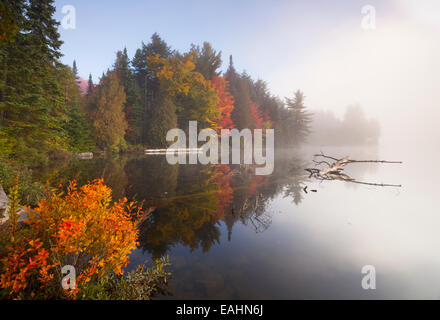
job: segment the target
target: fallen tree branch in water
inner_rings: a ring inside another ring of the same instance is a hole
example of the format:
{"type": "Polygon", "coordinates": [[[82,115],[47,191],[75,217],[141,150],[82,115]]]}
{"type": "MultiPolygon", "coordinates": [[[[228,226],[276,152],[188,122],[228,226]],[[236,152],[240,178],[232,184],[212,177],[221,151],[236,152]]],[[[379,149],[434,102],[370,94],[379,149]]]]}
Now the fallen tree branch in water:
{"type": "Polygon", "coordinates": [[[354,163],[386,163],[401,164],[401,161],[372,160],[354,160],[349,157],[348,156],[340,159],[326,155],[321,152],[320,154],[315,154],[313,158],[319,157],[336,161],[331,163],[325,160],[321,160],[319,161],[315,159],[311,160],[315,163],[315,167],[324,164],[328,166],[322,169],[314,168],[306,168],[305,170],[310,173],[309,178],[313,177],[321,181],[326,180],[338,180],[355,183],[367,185],[387,187],[389,186],[394,187],[401,187],[401,185],[394,184],[374,183],[358,181],[350,177],[342,172],[347,164],[354,163]]]}

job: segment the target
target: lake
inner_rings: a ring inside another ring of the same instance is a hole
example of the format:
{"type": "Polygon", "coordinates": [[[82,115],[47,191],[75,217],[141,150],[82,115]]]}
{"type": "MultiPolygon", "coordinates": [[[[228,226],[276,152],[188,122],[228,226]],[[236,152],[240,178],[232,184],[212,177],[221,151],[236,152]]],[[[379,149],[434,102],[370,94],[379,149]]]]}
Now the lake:
{"type": "MultiPolygon", "coordinates": [[[[404,149],[400,151],[382,147],[306,147],[299,151],[285,150],[276,154],[274,174],[256,177],[251,167],[235,165],[169,165],[163,155],[143,155],[76,160],[50,171],[51,179],[78,179],[80,183],[103,176],[106,184],[113,188],[114,198],[127,197],[145,201],[146,206],[155,208],[150,217],[140,226],[140,246],[132,255],[128,269],[153,258],[169,255],[173,274],[168,286],[171,295],[159,295],[156,299],[372,299],[440,298],[440,220],[437,208],[438,191],[434,177],[438,177],[435,158],[429,158],[421,165],[417,156],[404,149]],[[312,155],[321,151],[338,158],[348,155],[357,160],[401,160],[403,164],[352,163],[343,171],[357,181],[398,184],[403,187],[380,187],[341,181],[320,181],[310,177],[304,169],[314,167],[312,155]],[[361,283],[363,276],[361,270],[364,265],[373,265],[376,271],[376,290],[363,290],[361,283]]],[[[49,172],[41,171],[42,176],[49,172]]]]}

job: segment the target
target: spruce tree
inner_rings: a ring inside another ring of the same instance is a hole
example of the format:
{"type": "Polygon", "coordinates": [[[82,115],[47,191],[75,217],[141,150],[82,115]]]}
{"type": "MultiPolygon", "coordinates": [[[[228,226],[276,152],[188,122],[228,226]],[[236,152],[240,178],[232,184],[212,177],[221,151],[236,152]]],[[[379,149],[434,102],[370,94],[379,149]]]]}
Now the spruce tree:
{"type": "Polygon", "coordinates": [[[235,127],[240,129],[247,128],[254,128],[254,121],[252,116],[252,112],[250,92],[245,73],[241,76],[237,73],[233,64],[233,60],[231,55],[228,69],[225,76],[230,85],[230,91],[234,99],[234,108],[231,114],[232,119],[235,127]]]}
{"type": "Polygon", "coordinates": [[[142,112],[142,123],[141,127],[142,129],[141,140],[144,144],[149,138],[147,137],[152,123],[152,110],[155,104],[159,103],[158,97],[160,86],[160,81],[155,76],[154,72],[153,72],[147,68],[146,59],[149,56],[155,56],[157,55],[162,58],[169,58],[172,52],[171,49],[163,39],[156,33],[154,33],[151,38],[151,42],[146,45],[142,42],[142,48],[138,49],[132,61],[132,64],[135,77],[140,93],[142,112]]]}
{"type": "Polygon", "coordinates": [[[176,107],[171,96],[167,92],[165,84],[161,84],[157,96],[157,101],[154,109],[151,115],[151,126],[148,132],[147,139],[148,145],[154,147],[161,148],[166,147],[170,144],[166,140],[166,135],[169,130],[177,127],[176,107]]]}
{"type": "Polygon", "coordinates": [[[310,132],[310,124],[312,120],[312,114],[306,110],[308,109],[304,105],[304,94],[298,89],[294,94],[293,98],[286,98],[286,104],[289,110],[290,108],[289,119],[290,123],[293,129],[291,138],[291,142],[295,145],[297,145],[305,141],[310,132]]]}
{"type": "Polygon", "coordinates": [[[221,52],[216,52],[212,47],[210,43],[204,41],[202,49],[198,46],[192,46],[192,50],[193,50],[197,53],[196,58],[195,64],[196,66],[195,71],[199,72],[203,75],[206,80],[212,80],[213,76],[218,76],[219,74],[218,70],[221,66],[222,62],[221,57],[221,52]]]}
{"type": "Polygon", "coordinates": [[[78,71],[75,59],[73,62],[72,70],[74,74],[76,79],[78,78],[78,71]]]}
{"type": "Polygon", "coordinates": [[[134,144],[141,143],[142,123],[142,111],[140,90],[136,81],[135,80],[133,72],[131,68],[126,48],[122,51],[118,51],[115,63],[114,64],[114,70],[124,88],[126,96],[126,101],[124,105],[124,112],[128,124],[127,135],[127,140],[134,144]]]}
{"type": "Polygon", "coordinates": [[[87,97],[91,96],[93,94],[94,90],[94,86],[92,78],[92,76],[93,75],[89,74],[88,85],[87,90],[87,94],[86,92],[87,97]]]}
{"type": "MultiPolygon", "coordinates": [[[[19,156],[25,154],[36,155],[54,148],[67,148],[63,132],[63,125],[67,119],[64,101],[65,92],[59,82],[60,76],[64,71],[58,59],[61,55],[60,50],[61,42],[58,30],[59,23],[53,18],[55,8],[51,0],[37,0],[23,1],[19,0],[6,2],[14,16],[19,30],[11,40],[3,45],[1,57],[1,100],[0,107],[2,112],[1,137],[10,136],[9,147],[14,150],[11,155],[19,156]]],[[[43,159],[39,158],[36,162],[43,159]]]]}

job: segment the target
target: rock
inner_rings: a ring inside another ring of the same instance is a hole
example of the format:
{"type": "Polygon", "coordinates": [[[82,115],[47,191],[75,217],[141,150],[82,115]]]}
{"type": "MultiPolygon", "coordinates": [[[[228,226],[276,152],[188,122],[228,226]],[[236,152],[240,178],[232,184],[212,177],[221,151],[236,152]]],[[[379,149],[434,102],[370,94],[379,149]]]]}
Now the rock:
{"type": "Polygon", "coordinates": [[[91,152],[82,152],[84,153],[80,153],[76,154],[76,157],[82,159],[92,159],[93,157],[93,153],[91,152]]]}
{"type": "MultiPolygon", "coordinates": [[[[1,185],[0,186],[0,225],[6,222],[9,218],[8,210],[9,208],[8,204],[9,200],[3,189],[1,185]]],[[[19,217],[18,221],[21,222],[28,219],[27,218],[26,211],[25,212],[24,207],[20,207],[18,211],[19,217]]]]}
{"type": "Polygon", "coordinates": [[[8,200],[9,201],[7,196],[3,189],[3,188],[0,184],[0,209],[6,209],[6,208],[8,204],[8,200]]]}
{"type": "Polygon", "coordinates": [[[8,205],[8,198],[3,189],[1,185],[0,186],[0,224],[4,222],[3,221],[5,218],[8,205]]]}

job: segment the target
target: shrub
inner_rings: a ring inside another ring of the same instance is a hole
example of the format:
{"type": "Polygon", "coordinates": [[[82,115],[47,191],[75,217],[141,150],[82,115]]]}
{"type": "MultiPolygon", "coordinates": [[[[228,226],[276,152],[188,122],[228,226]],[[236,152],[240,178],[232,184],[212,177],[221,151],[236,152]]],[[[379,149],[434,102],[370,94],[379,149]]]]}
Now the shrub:
{"type": "Polygon", "coordinates": [[[40,201],[34,210],[26,209],[29,220],[25,222],[25,226],[18,231],[13,222],[6,243],[1,243],[7,249],[1,261],[0,287],[4,296],[20,299],[75,298],[92,280],[98,283],[111,275],[120,276],[128,262],[130,252],[135,249],[138,231],[133,216],[141,213],[140,208],[133,203],[128,203],[125,198],[113,203],[111,197],[111,190],[103,184],[103,180],[96,180],[79,188],[75,182],[71,182],[65,195],[62,191],[54,189],[49,197],[40,201]],[[61,288],[62,276],[60,270],[64,265],[73,265],[76,271],[76,289],[68,291],[61,288]]]}
{"type": "Polygon", "coordinates": [[[85,288],[82,291],[83,298],[89,299],[132,300],[149,300],[155,293],[168,293],[166,289],[167,279],[172,275],[166,268],[171,265],[168,256],[154,260],[153,268],[145,268],[145,265],[140,265],[134,270],[122,276],[117,276],[113,274],[97,282],[91,283],[85,288]]]}

